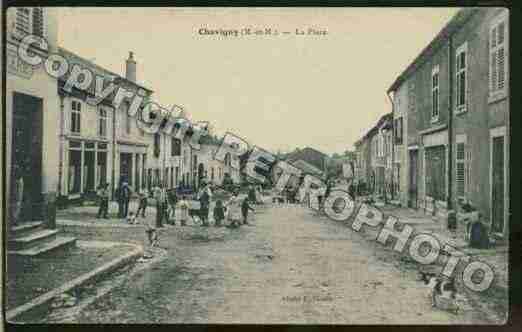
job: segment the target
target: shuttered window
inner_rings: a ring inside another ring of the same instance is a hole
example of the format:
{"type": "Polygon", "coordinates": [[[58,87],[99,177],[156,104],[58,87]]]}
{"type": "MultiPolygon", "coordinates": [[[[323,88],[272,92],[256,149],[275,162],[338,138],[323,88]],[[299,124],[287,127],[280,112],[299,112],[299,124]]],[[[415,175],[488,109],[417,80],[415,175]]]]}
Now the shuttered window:
{"type": "Polygon", "coordinates": [[[456,147],[456,181],[457,197],[461,197],[465,196],[465,170],[466,166],[465,159],[465,143],[458,143],[456,147]]]}
{"type": "Polygon", "coordinates": [[[19,34],[19,37],[22,37],[26,35],[31,34],[41,37],[44,37],[45,33],[44,16],[44,12],[43,8],[39,7],[29,8],[31,7],[17,7],[14,22],[15,32],[19,34]]]}
{"type": "Polygon", "coordinates": [[[507,35],[508,31],[506,21],[507,23],[507,18],[501,16],[500,19],[495,21],[492,25],[490,29],[489,41],[490,49],[489,84],[490,96],[494,95],[500,92],[504,92],[506,88],[507,82],[506,83],[508,70],[507,65],[508,64],[507,57],[507,35]]]}

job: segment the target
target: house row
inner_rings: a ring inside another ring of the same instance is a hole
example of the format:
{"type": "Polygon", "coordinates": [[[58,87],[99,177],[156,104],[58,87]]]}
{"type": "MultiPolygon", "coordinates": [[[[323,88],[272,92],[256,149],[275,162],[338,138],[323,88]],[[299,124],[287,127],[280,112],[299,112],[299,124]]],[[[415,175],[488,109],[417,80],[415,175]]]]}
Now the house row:
{"type": "MultiPolygon", "coordinates": [[[[449,210],[459,210],[465,203],[479,210],[482,220],[490,227],[491,233],[506,238],[508,234],[509,196],[509,142],[510,134],[509,83],[509,11],[504,8],[482,8],[461,9],[396,79],[387,91],[393,102],[391,170],[392,195],[405,206],[420,209],[439,217],[446,217],[449,210]]],[[[373,161],[371,138],[366,136],[357,142],[360,166],[368,172],[373,161]]]]}
{"type": "Polygon", "coordinates": [[[197,187],[203,177],[219,185],[228,174],[234,182],[239,182],[239,171],[232,166],[239,160],[228,155],[224,163],[212,159],[212,155],[218,146],[216,139],[207,139],[199,150],[192,148],[186,140],[181,141],[164,133],[150,134],[143,131],[136,125],[136,119],[128,115],[129,102],[124,102],[118,110],[108,101],[94,106],[86,102],[86,98],[94,96],[94,84],[85,91],[74,88],[69,92],[63,88],[68,75],[64,75],[57,79],[47,73],[43,64],[32,66],[21,60],[17,50],[23,37],[29,34],[37,35],[47,40],[48,48],[42,48],[36,43],[30,45],[29,51],[38,54],[45,59],[52,54],[58,54],[67,60],[71,68],[75,64],[105,78],[112,77],[115,84],[134,92],[140,91],[145,100],[154,98],[154,90],[139,83],[136,74],[136,61],[131,51],[125,62],[125,76],[112,72],[77,54],[58,45],[58,24],[55,12],[51,9],[35,7],[14,7],[7,10],[6,53],[7,66],[5,123],[6,137],[6,171],[8,206],[11,210],[15,184],[21,173],[24,181],[24,220],[53,220],[57,203],[67,203],[94,194],[100,185],[108,183],[113,192],[124,178],[136,191],[160,183],[171,189],[181,185],[197,187]]]}
{"type": "Polygon", "coordinates": [[[369,191],[376,194],[387,197],[391,194],[392,186],[391,187],[392,173],[392,127],[393,113],[387,113],[380,118],[372,128],[368,130],[362,138],[355,142],[355,152],[356,156],[355,169],[355,178],[358,183],[364,186],[365,191],[369,191]]]}

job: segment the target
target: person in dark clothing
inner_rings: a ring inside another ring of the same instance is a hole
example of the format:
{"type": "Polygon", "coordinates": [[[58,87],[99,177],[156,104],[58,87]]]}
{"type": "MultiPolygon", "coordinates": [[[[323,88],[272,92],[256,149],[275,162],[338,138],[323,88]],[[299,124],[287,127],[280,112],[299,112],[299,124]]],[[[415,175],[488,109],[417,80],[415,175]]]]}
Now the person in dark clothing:
{"type": "Polygon", "coordinates": [[[120,218],[127,218],[130,199],[131,197],[131,190],[127,182],[123,182],[122,186],[120,190],[120,198],[122,209],[120,218]]]}
{"type": "Polygon", "coordinates": [[[241,206],[241,210],[243,219],[243,224],[247,225],[248,223],[247,219],[248,217],[248,212],[250,209],[253,213],[254,212],[256,211],[251,207],[249,202],[249,198],[248,197],[244,199],[241,206]]]}
{"type": "Polygon", "coordinates": [[[200,217],[202,221],[202,226],[206,227],[209,226],[208,222],[209,206],[210,200],[209,189],[206,184],[201,192],[199,200],[200,204],[200,217]]]}
{"type": "Polygon", "coordinates": [[[99,187],[98,194],[100,200],[100,204],[97,216],[97,218],[103,218],[108,219],[108,209],[109,197],[108,184],[106,183],[99,187]]]}
{"type": "Polygon", "coordinates": [[[168,204],[167,213],[167,223],[172,224],[170,225],[175,225],[175,210],[177,202],[177,196],[175,190],[168,190],[167,193],[167,200],[168,204]]]}
{"type": "Polygon", "coordinates": [[[213,213],[215,222],[214,226],[217,227],[219,227],[223,224],[221,224],[225,217],[225,210],[223,204],[224,203],[220,200],[217,200],[213,213]]]}
{"type": "Polygon", "coordinates": [[[248,198],[254,205],[256,202],[256,193],[254,187],[255,186],[250,186],[250,188],[248,192],[248,198]]]}

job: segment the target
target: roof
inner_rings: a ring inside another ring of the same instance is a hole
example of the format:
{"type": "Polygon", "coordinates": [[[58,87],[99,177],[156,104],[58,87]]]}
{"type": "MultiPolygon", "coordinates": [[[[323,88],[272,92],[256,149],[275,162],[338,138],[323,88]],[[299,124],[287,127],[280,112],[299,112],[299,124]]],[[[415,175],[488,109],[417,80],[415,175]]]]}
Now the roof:
{"type": "Polygon", "coordinates": [[[444,42],[475,14],[480,10],[477,8],[465,8],[456,13],[446,25],[441,30],[435,37],[421,52],[414,60],[396,79],[387,91],[388,93],[397,89],[417,68],[425,62],[427,58],[442,46],[444,42]]]}
{"type": "MultiPolygon", "coordinates": [[[[62,47],[59,47],[59,54],[65,57],[69,61],[76,64],[80,64],[90,69],[95,72],[95,74],[106,76],[112,76],[121,80],[131,85],[134,85],[145,90],[152,94],[153,90],[135,82],[133,82],[122,76],[98,65],[93,62],[82,57],[62,47]]],[[[70,66],[69,69],[70,70],[72,66],[70,66]]]]}
{"type": "Polygon", "coordinates": [[[306,173],[314,174],[318,175],[322,175],[323,173],[321,170],[307,162],[301,159],[291,162],[292,165],[300,169],[306,173]]]}
{"type": "Polygon", "coordinates": [[[390,123],[390,122],[393,118],[393,113],[391,112],[383,115],[377,122],[363,137],[363,139],[366,139],[376,134],[381,126],[387,122],[390,123]]]}

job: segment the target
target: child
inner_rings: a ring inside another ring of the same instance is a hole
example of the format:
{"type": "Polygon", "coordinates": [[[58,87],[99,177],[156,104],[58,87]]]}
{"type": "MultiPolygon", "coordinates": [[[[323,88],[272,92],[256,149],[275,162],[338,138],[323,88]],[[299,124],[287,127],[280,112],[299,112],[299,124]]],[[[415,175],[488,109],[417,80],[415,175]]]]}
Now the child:
{"type": "Polygon", "coordinates": [[[158,232],[157,231],[154,224],[146,218],[143,218],[143,224],[145,227],[146,242],[147,244],[150,248],[157,247],[159,240],[158,232]]]}
{"type": "Polygon", "coordinates": [[[248,212],[250,209],[253,213],[254,212],[256,211],[251,207],[249,203],[250,199],[248,197],[244,199],[241,205],[241,209],[243,220],[243,224],[247,225],[248,223],[247,219],[248,217],[248,212]]]}
{"type": "Polygon", "coordinates": [[[137,217],[140,213],[141,210],[142,215],[141,215],[144,219],[145,217],[145,211],[147,207],[148,203],[148,193],[147,189],[143,188],[139,193],[139,205],[138,209],[136,213],[137,217]]]}
{"type": "Polygon", "coordinates": [[[128,224],[132,225],[135,224],[136,224],[136,216],[133,212],[129,212],[129,213],[126,220],[128,224]]]}
{"type": "Polygon", "coordinates": [[[220,227],[221,225],[221,223],[225,216],[224,208],[223,203],[221,200],[217,200],[213,213],[215,222],[215,227],[220,227]]]}
{"type": "Polygon", "coordinates": [[[240,205],[239,198],[237,194],[238,193],[233,193],[233,194],[227,205],[227,212],[228,218],[231,222],[230,227],[235,228],[240,226],[240,205]]]}
{"type": "Polygon", "coordinates": [[[99,210],[97,216],[97,218],[103,218],[108,219],[108,215],[107,217],[108,212],[109,194],[108,187],[108,183],[104,183],[106,184],[101,185],[98,192],[98,195],[100,199],[100,205],[99,210]]]}
{"type": "Polygon", "coordinates": [[[186,220],[187,222],[189,212],[188,211],[189,207],[188,203],[185,198],[185,196],[182,196],[180,200],[178,202],[176,207],[176,211],[178,214],[178,218],[180,221],[181,226],[186,226],[186,220]]]}

